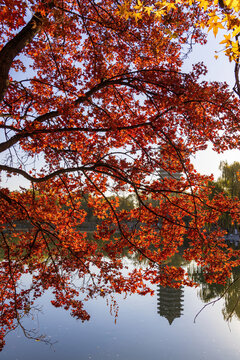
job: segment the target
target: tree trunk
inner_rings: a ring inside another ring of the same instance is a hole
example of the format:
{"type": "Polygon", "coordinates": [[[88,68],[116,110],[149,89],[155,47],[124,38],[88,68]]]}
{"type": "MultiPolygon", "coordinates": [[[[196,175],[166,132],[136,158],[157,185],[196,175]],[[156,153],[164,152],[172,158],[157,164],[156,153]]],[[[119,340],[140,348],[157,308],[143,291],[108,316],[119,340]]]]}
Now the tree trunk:
{"type": "Polygon", "coordinates": [[[35,13],[31,19],[18,34],[5,45],[0,52],[0,101],[4,100],[3,99],[9,84],[8,78],[10,69],[13,61],[16,56],[18,56],[26,45],[31,42],[31,41],[41,28],[43,18],[40,13],[35,13]]]}

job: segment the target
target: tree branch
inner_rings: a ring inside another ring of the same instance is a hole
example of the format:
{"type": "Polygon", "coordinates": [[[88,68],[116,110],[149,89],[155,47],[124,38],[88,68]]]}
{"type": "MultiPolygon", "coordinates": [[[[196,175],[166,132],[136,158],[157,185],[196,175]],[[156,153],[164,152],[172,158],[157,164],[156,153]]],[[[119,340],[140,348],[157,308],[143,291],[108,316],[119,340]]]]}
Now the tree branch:
{"type": "Polygon", "coordinates": [[[16,36],[12,39],[1,49],[0,54],[0,101],[2,101],[9,84],[8,75],[13,61],[15,57],[19,55],[24,48],[34,37],[38,33],[41,28],[43,19],[41,13],[35,13],[31,19],[16,36]]]}

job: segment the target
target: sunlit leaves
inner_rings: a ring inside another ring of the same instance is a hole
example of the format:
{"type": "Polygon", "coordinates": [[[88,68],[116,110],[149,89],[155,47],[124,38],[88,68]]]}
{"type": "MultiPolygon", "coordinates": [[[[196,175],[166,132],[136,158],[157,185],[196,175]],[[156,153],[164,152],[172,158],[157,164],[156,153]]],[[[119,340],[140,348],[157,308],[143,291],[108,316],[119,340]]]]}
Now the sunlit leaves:
{"type": "MultiPolygon", "coordinates": [[[[201,0],[197,1],[187,0],[169,1],[163,0],[165,1],[158,1],[154,2],[154,5],[149,6],[140,2],[134,6],[134,1],[123,2],[123,5],[119,6],[119,14],[122,14],[126,18],[130,17],[135,18],[136,21],[142,18],[145,12],[149,16],[155,16],[158,21],[163,22],[165,15],[177,12],[179,7],[187,7],[192,8],[192,11],[196,11],[196,7],[199,7],[200,11],[202,11],[206,17],[204,20],[198,19],[193,26],[207,29],[208,32],[212,31],[215,37],[216,37],[220,30],[225,30],[226,35],[231,37],[231,43],[225,46],[225,52],[231,62],[233,60],[237,61],[239,54],[239,50],[237,44],[238,40],[234,38],[239,35],[240,29],[239,16],[240,6],[238,0],[229,0],[223,1],[222,10],[217,1],[201,0]]],[[[222,42],[220,43],[224,44],[226,43],[222,42]]]]}
{"type": "Polygon", "coordinates": [[[216,37],[217,33],[218,33],[219,29],[224,29],[224,27],[221,22],[219,16],[216,15],[212,13],[210,13],[209,16],[210,16],[207,27],[208,27],[208,31],[210,31],[212,30],[215,37],[216,37]]]}
{"type": "Polygon", "coordinates": [[[230,9],[234,9],[235,12],[239,12],[240,10],[240,5],[238,0],[224,0],[224,3],[226,7],[230,9]]]}

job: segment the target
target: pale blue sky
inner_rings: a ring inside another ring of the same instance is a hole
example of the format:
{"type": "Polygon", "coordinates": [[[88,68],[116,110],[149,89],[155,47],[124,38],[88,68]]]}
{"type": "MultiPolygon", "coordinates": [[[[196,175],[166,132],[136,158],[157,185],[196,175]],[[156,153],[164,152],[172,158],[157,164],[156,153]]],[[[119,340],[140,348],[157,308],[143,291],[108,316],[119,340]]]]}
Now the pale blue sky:
{"type": "MultiPolygon", "coordinates": [[[[203,46],[199,45],[195,47],[193,51],[189,56],[184,67],[185,72],[190,69],[192,63],[203,61],[208,69],[208,73],[205,79],[211,81],[216,81],[227,82],[231,88],[234,86],[234,62],[230,63],[227,58],[223,52],[217,53],[219,57],[217,60],[214,58],[215,52],[223,49],[223,45],[218,44],[221,40],[220,35],[216,40],[211,33],[208,37],[209,39],[207,45],[203,46]]],[[[240,150],[235,150],[227,151],[221,154],[217,154],[216,152],[212,151],[210,145],[207,150],[198,153],[193,160],[193,162],[196,168],[200,173],[208,175],[213,174],[216,180],[220,176],[219,165],[221,161],[226,161],[229,163],[233,163],[235,161],[240,161],[240,150]]]]}

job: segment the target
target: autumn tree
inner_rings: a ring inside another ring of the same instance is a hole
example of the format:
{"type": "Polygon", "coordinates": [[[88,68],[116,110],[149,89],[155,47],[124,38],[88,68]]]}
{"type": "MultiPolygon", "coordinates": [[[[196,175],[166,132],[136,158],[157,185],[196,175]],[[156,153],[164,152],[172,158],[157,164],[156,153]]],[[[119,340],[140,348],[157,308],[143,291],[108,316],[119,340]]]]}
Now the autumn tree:
{"type": "Polygon", "coordinates": [[[94,296],[110,296],[115,292],[138,292],[143,295],[152,291],[143,280],[164,285],[193,284],[183,269],[165,265],[165,261],[175,254],[185,238],[189,238],[189,247],[184,254],[185,260],[194,260],[204,268],[206,280],[224,282],[229,275],[232,267],[239,264],[239,254],[226,247],[221,229],[217,228],[210,233],[206,231],[206,224],[216,224],[222,211],[230,211],[234,220],[239,216],[239,204],[219,194],[210,200],[209,196],[208,177],[198,174],[191,163],[191,156],[211,142],[216,151],[239,147],[239,100],[228,88],[227,84],[201,81],[207,70],[203,64],[195,64],[189,73],[182,73],[183,58],[195,43],[205,44],[206,36],[198,24],[209,22],[209,14],[204,7],[185,1],[170,3],[156,15],[151,9],[155,2],[149,0],[149,7],[143,11],[139,2],[134,3],[134,10],[131,15],[126,3],[113,0],[98,1],[90,0],[39,1],[5,0],[1,4],[0,55],[1,142],[0,147],[1,157],[0,172],[3,182],[7,176],[14,178],[17,184],[23,178],[29,181],[30,187],[18,192],[11,191],[6,184],[0,187],[0,224],[3,259],[1,263],[1,334],[2,341],[7,330],[15,327],[35,299],[48,288],[52,288],[55,298],[52,303],[70,310],[73,316],[85,320],[89,318],[79,297],[86,300],[94,296]],[[140,258],[146,258],[149,265],[124,276],[121,255],[127,248],[130,255],[138,252],[140,258]],[[87,216],[83,203],[99,221],[92,241],[85,232],[78,231],[87,216]],[[16,290],[22,271],[33,274],[33,283],[28,293],[16,290]],[[117,196],[120,192],[128,193],[136,199],[134,207],[122,207],[117,196]],[[31,226],[29,232],[22,233],[15,230],[16,221],[27,221],[31,226]],[[82,280],[88,277],[77,289],[72,285],[72,278],[77,275],[82,280]],[[159,179],[159,168],[168,173],[167,177],[159,179]],[[177,173],[182,174],[179,180],[173,176],[177,173]],[[186,215],[190,220],[186,225],[186,215]]]}
{"type": "MultiPolygon", "coordinates": [[[[240,183],[239,179],[240,163],[236,161],[232,164],[228,164],[227,161],[221,161],[219,168],[221,170],[221,174],[217,181],[213,181],[209,182],[209,186],[212,190],[210,197],[211,199],[218,194],[222,193],[226,198],[235,198],[236,201],[239,201],[240,195],[240,183]]],[[[219,219],[218,223],[222,228],[227,229],[233,232],[233,231],[237,226],[236,220],[234,224],[229,212],[229,211],[223,213],[219,219]]]]}

